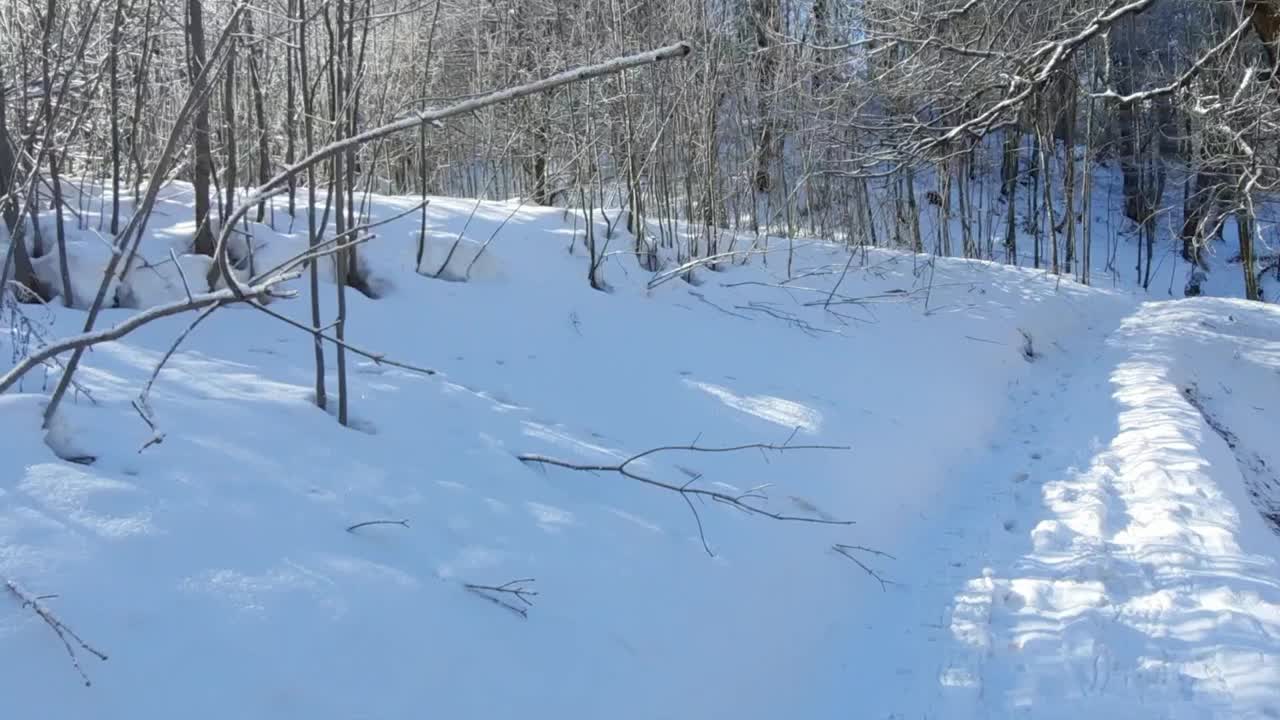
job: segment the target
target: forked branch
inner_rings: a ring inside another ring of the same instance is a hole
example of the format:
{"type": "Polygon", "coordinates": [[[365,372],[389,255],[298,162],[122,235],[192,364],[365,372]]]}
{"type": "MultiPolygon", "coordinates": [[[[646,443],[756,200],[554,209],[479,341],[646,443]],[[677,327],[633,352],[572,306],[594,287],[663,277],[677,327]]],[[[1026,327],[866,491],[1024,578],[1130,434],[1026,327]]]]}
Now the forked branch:
{"type": "Polygon", "coordinates": [[[696,475],[683,484],[667,482],[642,474],[633,468],[636,463],[653,455],[669,452],[730,453],[752,450],[781,452],[799,450],[849,450],[849,446],[792,444],[789,439],[782,444],[754,443],[731,446],[701,446],[696,444],[660,446],[641,452],[615,464],[595,464],[577,463],[538,454],[522,454],[517,458],[525,463],[559,467],[577,471],[615,473],[629,479],[679,494],[688,505],[698,526],[700,540],[708,555],[714,556],[707,542],[699,514],[692,499],[710,500],[728,505],[745,513],[782,521],[845,526],[854,524],[854,521],[780,513],[759,505],[768,500],[761,486],[737,494],[693,486],[702,476],[696,475]]]}
{"type": "Polygon", "coordinates": [[[510,581],[501,585],[495,586],[465,583],[464,588],[527,619],[527,609],[533,605],[531,598],[538,595],[537,591],[529,589],[526,585],[536,581],[532,578],[523,578],[510,581]],[[511,598],[510,602],[503,598],[511,598]]]}
{"type": "Polygon", "coordinates": [[[862,553],[892,559],[896,559],[887,553],[860,545],[834,544],[832,549],[850,560],[858,566],[869,575],[880,583],[882,591],[887,589],[887,585],[895,582],[886,579],[856,556],[855,553],[862,553]]]}

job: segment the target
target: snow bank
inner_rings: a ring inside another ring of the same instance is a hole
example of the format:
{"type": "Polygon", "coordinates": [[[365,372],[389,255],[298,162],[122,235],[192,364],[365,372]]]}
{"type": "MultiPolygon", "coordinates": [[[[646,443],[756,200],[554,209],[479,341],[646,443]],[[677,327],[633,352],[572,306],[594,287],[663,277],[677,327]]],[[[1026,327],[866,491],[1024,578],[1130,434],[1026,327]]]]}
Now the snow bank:
{"type": "MultiPolygon", "coordinates": [[[[588,288],[580,224],[559,210],[434,198],[427,212],[432,260],[457,236],[489,243],[466,283],[436,281],[415,272],[417,214],[386,224],[360,255],[387,293],[376,299],[348,293],[347,341],[439,372],[431,377],[348,354],[352,432],[315,407],[311,336],[243,306],[214,313],[166,364],[149,398],[162,444],[131,403],[190,316],[165,319],[88,354],[78,379],[92,395],[68,402],[47,435],[39,429],[40,386],[0,398],[0,577],[17,581],[111,659],[80,658],[94,685],[83,689],[58,638],[26,607],[0,601],[0,695],[24,717],[403,717],[427,712],[450,717],[964,717],[1065,714],[1069,708],[1142,716],[1147,710],[1226,717],[1270,712],[1276,646],[1273,548],[1247,529],[1235,461],[1179,393],[1192,373],[1213,411],[1263,457],[1269,425],[1255,431],[1242,403],[1223,404],[1207,379],[1208,359],[1166,360],[1187,343],[1170,318],[1168,337],[1138,327],[1156,317],[1124,294],[1087,289],[1031,270],[874,251],[852,263],[840,247],[798,242],[789,278],[785,242],[749,263],[650,288],[622,233],[603,264],[611,292],[588,288]],[[772,521],[604,472],[592,474],[519,462],[525,452],[586,464],[614,464],[652,447],[695,443],[705,446],[790,442],[851,449],[737,453],[661,452],[629,467],[656,481],[729,493],[764,493],[772,513],[856,522],[851,526],[772,521]],[[532,605],[500,594],[523,614],[467,589],[529,578],[532,605]],[[59,459],[72,453],[95,458],[89,466],[59,459]]],[[[1275,368],[1273,318],[1250,313],[1236,342],[1253,393],[1275,368]]],[[[154,265],[183,236],[181,196],[170,197],[142,252],[154,265]]],[[[305,233],[280,219],[254,256],[276,262],[306,248],[305,233]]],[[[149,301],[173,294],[173,275],[146,287],[134,271],[134,297],[149,301]]],[[[417,200],[373,197],[370,216],[389,219],[417,200]]],[[[51,333],[74,333],[84,317],[55,307],[51,333]]],[[[306,282],[299,297],[272,308],[309,323],[306,282]]],[[[335,317],[329,277],[318,298],[325,318],[335,317]]],[[[326,392],[336,393],[332,347],[328,348],[326,392]]],[[[103,326],[132,311],[109,309],[103,326]]]]}

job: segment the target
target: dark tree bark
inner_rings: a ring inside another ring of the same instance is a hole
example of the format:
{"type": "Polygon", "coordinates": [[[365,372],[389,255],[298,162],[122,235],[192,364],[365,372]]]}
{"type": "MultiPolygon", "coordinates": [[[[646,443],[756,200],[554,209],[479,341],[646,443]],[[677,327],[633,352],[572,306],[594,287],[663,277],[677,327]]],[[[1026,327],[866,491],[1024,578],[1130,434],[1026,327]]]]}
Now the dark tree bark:
{"type": "MultiPolygon", "coordinates": [[[[67,307],[74,306],[74,297],[70,278],[64,222],[63,194],[61,186],[60,155],[54,147],[46,147],[41,150],[47,154],[54,211],[56,244],[58,251],[63,304],[67,307]]],[[[46,141],[52,144],[54,137],[54,93],[51,73],[53,25],[57,9],[57,0],[47,0],[41,46],[41,61],[42,83],[45,96],[42,102],[46,141]]]]}
{"type": "MultiPolygon", "coordinates": [[[[266,116],[266,103],[261,81],[262,61],[261,40],[256,40],[250,49],[247,60],[253,103],[257,152],[258,186],[264,185],[271,179],[270,146],[268,134],[269,128],[266,116]]],[[[245,34],[252,37],[254,32],[251,13],[245,13],[243,23],[245,34]]],[[[258,203],[256,210],[256,222],[261,223],[265,220],[266,203],[258,203]]],[[[291,79],[288,93],[292,93],[291,79]]],[[[292,190],[289,197],[292,201],[292,190]]]]}
{"type": "Polygon", "coordinates": [[[236,51],[237,45],[235,35],[236,31],[233,27],[233,34],[224,68],[222,108],[223,121],[224,171],[223,181],[225,196],[221,209],[220,217],[224,219],[230,216],[235,206],[235,194],[238,183],[238,154],[235,103],[236,51]]]}
{"type": "Polygon", "coordinates": [[[1248,211],[1242,209],[1236,213],[1236,219],[1242,268],[1244,279],[1246,299],[1258,301],[1262,299],[1253,246],[1254,230],[1255,225],[1248,211]]]}
{"type": "MultiPolygon", "coordinates": [[[[193,177],[196,232],[192,250],[198,254],[213,256],[215,250],[214,237],[210,223],[210,187],[212,171],[212,159],[210,143],[209,104],[207,95],[198,99],[193,118],[193,144],[194,160],[193,177]]],[[[206,63],[205,36],[203,20],[203,8],[201,0],[186,0],[186,36],[189,54],[189,78],[194,79],[203,69],[206,63]]]]}
{"type": "MultiPolygon", "coordinates": [[[[297,63],[303,106],[304,146],[308,157],[314,152],[314,92],[310,83],[307,43],[307,29],[308,25],[305,0],[292,0],[291,8],[296,4],[296,15],[290,15],[297,25],[297,63]]],[[[314,382],[315,400],[318,407],[325,408],[327,404],[325,369],[325,360],[321,327],[318,268],[319,260],[312,260],[309,264],[310,305],[314,342],[315,378],[314,382]]],[[[319,242],[319,235],[324,225],[317,226],[316,210],[317,204],[315,166],[310,164],[307,168],[307,215],[309,248],[314,251],[319,242]]]]}
{"type": "Polygon", "coordinates": [[[139,200],[142,179],[144,172],[142,155],[141,130],[148,78],[150,69],[151,49],[153,45],[152,32],[153,23],[152,4],[153,0],[148,0],[144,14],[144,28],[140,48],[141,56],[138,61],[137,71],[134,78],[135,86],[134,105],[131,118],[129,146],[130,158],[133,165],[133,194],[135,209],[139,200]]]}
{"type": "Polygon", "coordinates": [[[119,121],[119,59],[121,28],[124,18],[124,0],[116,0],[112,24],[108,63],[110,75],[109,83],[111,152],[112,182],[112,207],[110,223],[110,231],[113,236],[119,232],[119,208],[120,182],[122,173],[121,162],[121,143],[119,121]]]}
{"type": "Polygon", "coordinates": [[[756,46],[757,116],[761,124],[757,139],[754,184],[756,192],[769,192],[771,185],[770,171],[780,150],[781,142],[773,116],[773,92],[778,63],[774,47],[776,40],[781,34],[782,13],[779,0],[751,0],[750,11],[756,46]]]}
{"type": "MultiPolygon", "coordinates": [[[[8,130],[6,100],[2,84],[0,84],[0,216],[3,220],[10,233],[14,232],[19,217],[17,197],[11,192],[16,182],[16,165],[13,147],[8,130]]],[[[0,77],[5,77],[4,73],[0,70],[0,77]]]]}
{"type": "MultiPolygon", "coordinates": [[[[343,139],[348,123],[345,113],[348,99],[345,84],[345,70],[349,68],[344,44],[346,24],[346,1],[337,0],[336,7],[337,29],[336,36],[327,12],[325,16],[329,39],[330,116],[335,130],[335,141],[343,139]]],[[[337,304],[337,317],[334,322],[334,335],[340,341],[337,347],[338,399],[338,422],[345,427],[348,423],[348,405],[345,351],[341,343],[345,338],[346,284],[348,269],[347,249],[338,249],[334,255],[337,304]]],[[[347,215],[344,203],[348,198],[345,186],[347,179],[345,163],[349,154],[346,150],[333,154],[331,195],[335,200],[335,230],[340,242],[346,243],[347,215]]]]}

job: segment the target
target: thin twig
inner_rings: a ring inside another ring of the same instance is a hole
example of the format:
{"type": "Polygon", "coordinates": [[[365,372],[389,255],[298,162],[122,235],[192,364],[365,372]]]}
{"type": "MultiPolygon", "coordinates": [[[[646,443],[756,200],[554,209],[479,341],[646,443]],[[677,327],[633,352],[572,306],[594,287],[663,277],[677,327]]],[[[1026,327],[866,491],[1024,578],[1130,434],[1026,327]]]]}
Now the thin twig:
{"type": "Polygon", "coordinates": [[[407,528],[409,527],[407,518],[402,520],[373,520],[357,523],[346,528],[346,532],[353,532],[360,528],[377,525],[397,525],[407,528]]]}
{"type": "Polygon", "coordinates": [[[173,249],[169,247],[169,254],[178,272],[188,301],[193,300],[191,288],[184,271],[173,249]]]}
{"type": "Polygon", "coordinates": [[[389,359],[384,354],[367,351],[330,335],[319,332],[314,328],[303,324],[268,308],[257,302],[250,302],[249,306],[297,328],[313,336],[317,335],[321,338],[357,355],[365,357],[380,365],[387,365],[430,376],[437,375],[438,371],[429,368],[421,367],[389,359]]]}
{"type": "Polygon", "coordinates": [[[56,597],[52,595],[38,596],[32,596],[23,591],[12,581],[6,580],[5,585],[8,590],[20,603],[23,608],[30,608],[52,629],[64,646],[74,667],[83,680],[86,687],[91,686],[91,682],[80,664],[74,648],[68,638],[69,636],[81,648],[103,661],[108,659],[107,655],[92,647],[42,605],[40,601],[45,598],[56,597]]]}
{"type": "Polygon", "coordinates": [[[886,579],[855,556],[853,552],[862,552],[891,559],[897,559],[887,553],[862,546],[841,544],[835,544],[831,548],[855,563],[869,575],[878,581],[883,591],[887,589],[887,585],[897,583],[886,579]]]}
{"type": "Polygon", "coordinates": [[[534,578],[523,578],[510,581],[498,586],[464,583],[465,589],[508,609],[522,617],[527,618],[527,607],[532,607],[533,603],[530,597],[538,596],[538,592],[524,587],[524,584],[536,582],[534,578]],[[497,593],[503,596],[515,597],[518,602],[524,603],[524,607],[508,602],[490,593],[497,593]]]}
{"type": "Polygon", "coordinates": [[[517,456],[521,462],[559,467],[582,472],[611,472],[639,482],[676,493],[682,496],[693,511],[704,547],[708,555],[714,556],[707,543],[698,513],[690,501],[692,497],[724,503],[745,513],[782,521],[844,526],[854,524],[854,521],[791,515],[772,511],[756,505],[751,501],[764,501],[768,499],[760,490],[761,486],[736,495],[714,490],[691,487],[702,475],[697,475],[681,486],[642,475],[630,469],[634,463],[655,454],[667,452],[732,453],[755,449],[762,451],[813,450],[849,450],[849,446],[819,445],[791,445],[795,432],[783,444],[755,443],[722,447],[707,447],[694,444],[655,447],[632,456],[617,464],[587,464],[571,462],[537,454],[524,454],[517,456]]]}

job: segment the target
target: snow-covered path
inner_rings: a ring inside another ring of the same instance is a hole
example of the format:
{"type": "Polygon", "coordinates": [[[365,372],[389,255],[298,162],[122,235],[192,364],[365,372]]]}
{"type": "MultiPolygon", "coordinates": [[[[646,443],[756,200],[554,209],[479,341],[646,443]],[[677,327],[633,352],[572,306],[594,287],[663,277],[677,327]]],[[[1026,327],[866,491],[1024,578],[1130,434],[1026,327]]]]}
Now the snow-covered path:
{"type": "Polygon", "coordinates": [[[982,534],[959,546],[988,548],[985,556],[958,558],[947,565],[951,578],[968,575],[946,621],[952,644],[940,676],[940,696],[929,717],[1280,717],[1280,586],[1275,559],[1278,541],[1260,528],[1261,519],[1248,502],[1224,442],[1209,430],[1184,396],[1170,366],[1186,351],[1175,342],[1163,346],[1157,339],[1172,326],[1160,321],[1161,305],[1148,303],[1117,326],[1044,349],[1034,379],[1011,392],[1016,409],[1007,428],[1008,443],[993,447],[962,483],[974,489],[973,507],[987,512],[985,521],[965,520],[949,532],[982,534]]]}

